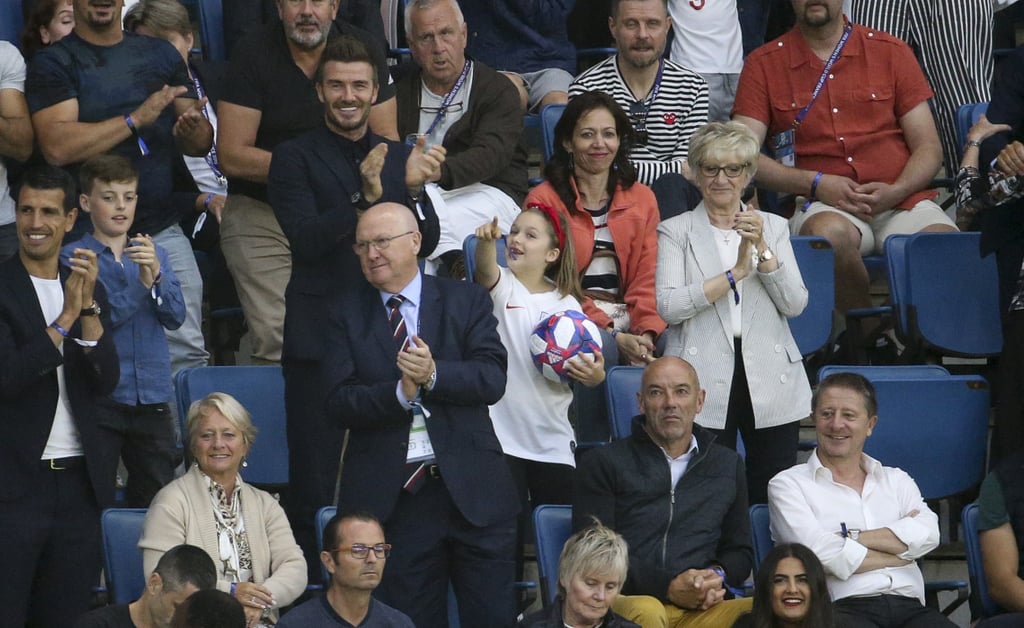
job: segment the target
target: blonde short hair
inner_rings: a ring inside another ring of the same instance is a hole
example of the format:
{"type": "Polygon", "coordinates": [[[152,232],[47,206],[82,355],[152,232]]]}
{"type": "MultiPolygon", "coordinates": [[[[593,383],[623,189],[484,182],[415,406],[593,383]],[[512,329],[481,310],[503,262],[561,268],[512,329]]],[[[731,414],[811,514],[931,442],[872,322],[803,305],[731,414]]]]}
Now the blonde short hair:
{"type": "Polygon", "coordinates": [[[596,519],[594,524],[572,535],[566,542],[560,555],[558,574],[558,590],[563,599],[566,595],[565,583],[582,574],[607,574],[617,577],[620,587],[625,581],[628,569],[628,548],[624,539],[613,530],[602,525],[596,519]]]}
{"type": "Polygon", "coordinates": [[[687,159],[692,170],[697,171],[703,163],[734,157],[738,157],[741,162],[748,164],[745,169],[748,175],[753,176],[756,172],[760,145],[755,135],[747,126],[735,121],[711,122],[699,128],[690,138],[687,159]]]}
{"type": "Polygon", "coordinates": [[[188,411],[186,423],[186,430],[190,452],[193,446],[202,419],[208,416],[213,412],[219,412],[242,435],[243,441],[247,448],[252,448],[258,430],[252,422],[250,414],[238,400],[228,393],[214,392],[199,400],[192,403],[188,411]]]}

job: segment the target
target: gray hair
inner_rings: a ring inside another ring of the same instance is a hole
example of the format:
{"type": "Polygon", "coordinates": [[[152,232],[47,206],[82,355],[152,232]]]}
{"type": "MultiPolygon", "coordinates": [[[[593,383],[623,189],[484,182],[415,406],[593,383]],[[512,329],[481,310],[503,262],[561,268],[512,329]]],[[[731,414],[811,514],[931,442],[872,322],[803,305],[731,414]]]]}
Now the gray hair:
{"type": "MultiPolygon", "coordinates": [[[[442,3],[449,3],[455,11],[458,25],[461,27],[465,22],[463,14],[457,0],[409,0],[405,6],[404,19],[405,32],[407,39],[411,38],[412,32],[412,15],[414,11],[428,9],[442,3]]],[[[411,42],[406,43],[411,45],[411,42]]]]}
{"type": "Polygon", "coordinates": [[[572,535],[566,542],[560,555],[558,573],[558,590],[563,599],[566,595],[565,585],[575,577],[582,574],[607,574],[617,577],[620,587],[625,581],[628,569],[628,548],[624,538],[613,530],[602,525],[596,519],[594,524],[572,535]]]}
{"type": "Polygon", "coordinates": [[[175,32],[185,38],[192,33],[192,26],[187,9],[177,0],[141,0],[131,7],[124,16],[124,30],[135,33],[139,27],[144,27],[164,39],[168,33],[175,32]]]}
{"type": "Polygon", "coordinates": [[[711,122],[699,128],[690,138],[687,160],[692,170],[696,170],[704,163],[714,160],[720,160],[736,156],[743,162],[749,164],[745,169],[748,175],[752,176],[756,173],[760,144],[753,132],[747,126],[735,121],[711,122]]]}

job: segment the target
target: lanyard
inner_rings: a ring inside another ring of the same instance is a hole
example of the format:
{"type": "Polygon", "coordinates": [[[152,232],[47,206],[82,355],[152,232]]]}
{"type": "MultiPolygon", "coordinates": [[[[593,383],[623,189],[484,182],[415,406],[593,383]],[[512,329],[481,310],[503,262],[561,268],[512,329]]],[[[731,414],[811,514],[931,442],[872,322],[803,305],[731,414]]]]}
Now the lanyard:
{"type": "Polygon", "coordinates": [[[654,84],[647,96],[643,99],[637,101],[639,111],[637,111],[638,116],[637,123],[640,130],[646,130],[646,121],[651,107],[656,100],[660,91],[664,68],[664,59],[660,59],[659,65],[654,84]],[[642,111],[642,119],[640,116],[642,111]]]}
{"type": "Polygon", "coordinates": [[[806,117],[822,91],[823,87],[833,65],[837,60],[846,44],[852,31],[852,24],[847,22],[844,27],[842,35],[826,63],[822,73],[815,87],[810,101],[797,115],[793,122],[793,127],[797,129],[806,117]]]}
{"type": "MultiPolygon", "coordinates": [[[[219,167],[219,161],[217,156],[216,141],[211,144],[210,150],[204,159],[218,181],[221,185],[226,185],[227,181],[219,167]]],[[[206,95],[196,73],[189,67],[189,73],[197,94],[197,98],[201,100],[206,95]]],[[[206,106],[211,105],[208,101],[201,110],[205,118],[209,121],[209,115],[206,110],[206,106]]]]}
{"type": "Polygon", "coordinates": [[[434,131],[446,114],[447,109],[452,103],[455,97],[462,87],[468,75],[472,63],[467,59],[459,76],[451,91],[445,96],[433,121],[424,135],[430,136],[434,131]]]}

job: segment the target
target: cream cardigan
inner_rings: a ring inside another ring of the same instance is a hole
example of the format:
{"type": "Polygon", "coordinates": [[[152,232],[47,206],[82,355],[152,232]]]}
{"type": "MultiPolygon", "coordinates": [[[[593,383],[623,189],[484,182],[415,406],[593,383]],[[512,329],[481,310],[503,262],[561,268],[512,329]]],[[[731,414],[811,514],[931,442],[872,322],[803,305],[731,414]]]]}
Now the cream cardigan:
{"type": "MultiPolygon", "coordinates": [[[[148,510],[138,546],[143,551],[144,573],[151,574],[162,554],[174,546],[184,543],[198,546],[207,552],[217,567],[218,575],[217,589],[230,592],[230,581],[222,577],[222,562],[219,558],[219,548],[215,517],[205,477],[194,464],[187,473],[164,487],[155,497],[148,510]]],[[[283,509],[269,493],[241,483],[241,512],[251,549],[253,581],[268,588],[279,606],[289,605],[304,591],[307,583],[307,568],[301,549],[296,543],[283,509]]]]}

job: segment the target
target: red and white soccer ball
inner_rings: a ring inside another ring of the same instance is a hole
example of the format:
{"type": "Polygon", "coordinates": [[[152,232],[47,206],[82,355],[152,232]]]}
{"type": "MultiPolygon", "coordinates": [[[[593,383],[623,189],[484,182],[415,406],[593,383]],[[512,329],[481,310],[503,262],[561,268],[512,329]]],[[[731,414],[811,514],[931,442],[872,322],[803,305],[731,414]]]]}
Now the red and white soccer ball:
{"type": "Polygon", "coordinates": [[[574,310],[568,310],[551,315],[540,322],[532,333],[530,340],[530,349],[535,366],[544,377],[555,382],[568,382],[569,378],[565,371],[566,363],[571,359],[587,359],[577,354],[601,352],[602,344],[599,328],[581,312],[574,310]]]}

